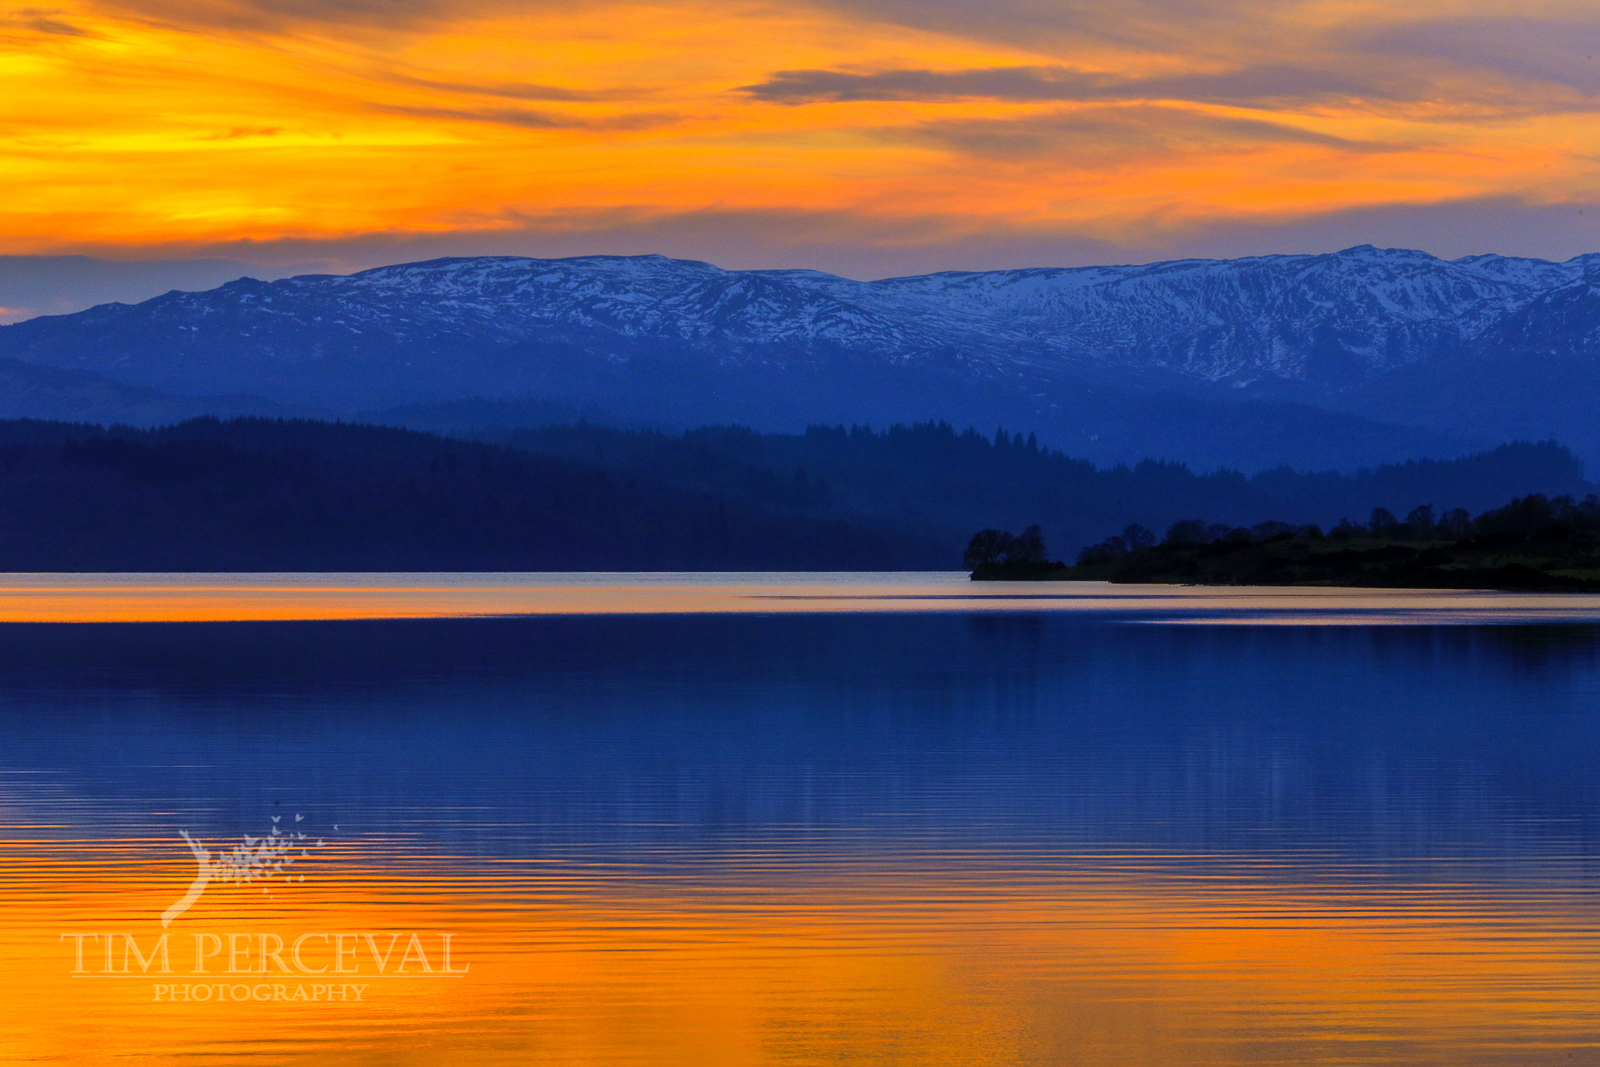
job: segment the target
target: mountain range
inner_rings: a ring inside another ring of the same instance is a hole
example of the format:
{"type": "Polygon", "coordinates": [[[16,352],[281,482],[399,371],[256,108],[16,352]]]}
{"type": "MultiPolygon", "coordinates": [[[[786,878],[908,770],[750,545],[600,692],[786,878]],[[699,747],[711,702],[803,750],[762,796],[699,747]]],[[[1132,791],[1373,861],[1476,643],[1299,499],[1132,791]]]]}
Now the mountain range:
{"type": "Polygon", "coordinates": [[[267,282],[244,278],[205,292],[181,292],[0,327],[0,415],[153,422],[200,413],[358,416],[436,429],[467,430],[578,418],[649,427],[736,422],[767,430],[797,430],[809,423],[879,423],[931,419],[1037,432],[1042,443],[1100,462],[1155,456],[1201,466],[1349,468],[1403,458],[1454,455],[1513,439],[1559,439],[1587,459],[1600,458],[1600,253],[1559,263],[1484,254],[1446,262],[1421,252],[1362,246],[1330,254],[1177,261],[1146,265],[949,273],[861,282],[809,270],[735,271],[668,257],[458,258],[267,282]]]}

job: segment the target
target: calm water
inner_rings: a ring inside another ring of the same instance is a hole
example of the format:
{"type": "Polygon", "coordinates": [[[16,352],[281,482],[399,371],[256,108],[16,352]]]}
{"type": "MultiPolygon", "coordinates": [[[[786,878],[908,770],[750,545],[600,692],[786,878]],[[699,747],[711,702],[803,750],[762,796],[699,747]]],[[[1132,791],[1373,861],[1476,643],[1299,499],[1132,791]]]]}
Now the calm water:
{"type": "Polygon", "coordinates": [[[0,580],[0,998],[0,1063],[642,1064],[1571,1064],[1600,1059],[1600,599],[1569,597],[1046,586],[975,587],[950,576],[393,576],[33,576],[0,580]],[[219,860],[249,837],[256,870],[219,860]],[[211,854],[204,869],[182,833],[211,854]]]}

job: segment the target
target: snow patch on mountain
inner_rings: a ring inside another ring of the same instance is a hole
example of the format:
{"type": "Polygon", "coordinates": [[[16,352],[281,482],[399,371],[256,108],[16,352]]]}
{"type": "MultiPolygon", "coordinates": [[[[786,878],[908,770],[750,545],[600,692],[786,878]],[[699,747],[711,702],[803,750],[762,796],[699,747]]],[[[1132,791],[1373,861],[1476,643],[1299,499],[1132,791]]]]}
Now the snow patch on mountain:
{"type": "MultiPolygon", "coordinates": [[[[1484,254],[1445,261],[1422,252],[1365,245],[1329,254],[1172,261],[1153,264],[942,273],[862,282],[810,270],[727,271],[703,262],[658,256],[591,256],[552,260],[512,257],[451,258],[382,267],[347,276],[306,275],[268,283],[245,278],[204,293],[174,292],[137,306],[109,305],[50,321],[95,324],[106,336],[133,329],[195,353],[226,348],[230,358],[266,364],[312,359],[346,348],[564,344],[622,359],[633,350],[701,357],[718,364],[813,362],[842,358],[891,363],[942,361],[992,375],[1128,372],[1239,385],[1275,379],[1342,388],[1420,361],[1458,354],[1540,301],[1600,274],[1600,254],[1558,262],[1484,254]]],[[[115,345],[74,355],[72,365],[110,370],[121,359],[115,345]]],[[[1536,336],[1542,327],[1529,323],[1518,336],[1536,336]]],[[[4,331],[38,330],[38,319],[4,331]]]]}

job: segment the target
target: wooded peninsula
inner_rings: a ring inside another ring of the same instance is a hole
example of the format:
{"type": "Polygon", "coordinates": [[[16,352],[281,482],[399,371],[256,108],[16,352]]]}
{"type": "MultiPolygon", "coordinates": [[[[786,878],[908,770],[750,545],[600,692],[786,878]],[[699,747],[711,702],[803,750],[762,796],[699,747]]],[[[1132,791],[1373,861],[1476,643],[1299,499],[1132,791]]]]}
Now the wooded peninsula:
{"type": "Polygon", "coordinates": [[[1230,528],[1194,519],[1176,522],[1159,542],[1153,532],[1137,524],[1082,551],[1073,566],[1048,560],[1039,529],[1032,526],[1021,535],[987,529],[974,536],[964,557],[974,580],[1073,580],[1200,585],[1321,586],[1569,592],[1600,592],[1600,498],[1533,494],[1474,517],[1458,508],[1436,516],[1431,506],[1417,506],[1402,522],[1386,509],[1376,508],[1365,525],[1345,520],[1325,534],[1318,526],[1297,526],[1269,521],[1250,528],[1230,528]]]}

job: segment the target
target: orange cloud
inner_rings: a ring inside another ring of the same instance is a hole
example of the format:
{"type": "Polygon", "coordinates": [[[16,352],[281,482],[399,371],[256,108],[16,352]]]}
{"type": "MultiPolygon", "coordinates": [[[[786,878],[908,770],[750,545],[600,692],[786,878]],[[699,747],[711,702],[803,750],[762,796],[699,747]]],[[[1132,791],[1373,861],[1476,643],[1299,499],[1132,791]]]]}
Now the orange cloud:
{"type": "Polygon", "coordinates": [[[852,215],[867,229],[973,234],[1037,233],[1127,246],[1222,222],[1301,218],[1375,207],[1515,199],[1533,205],[1587,199],[1596,171],[1589,132],[1600,109],[1600,77],[1582,49],[1600,50],[1582,6],[1557,0],[1519,21],[1487,1],[1460,0],[1436,26],[1377,5],[1141,2],[1122,6],[1114,23],[1101,5],[856,2],[831,5],[715,2],[449,5],[430,0],[78,2],[0,14],[0,252],[217,247],[232,242],[361,240],[367,237],[559,232],[586,218],[674,219],[745,212],[852,215]]]}

